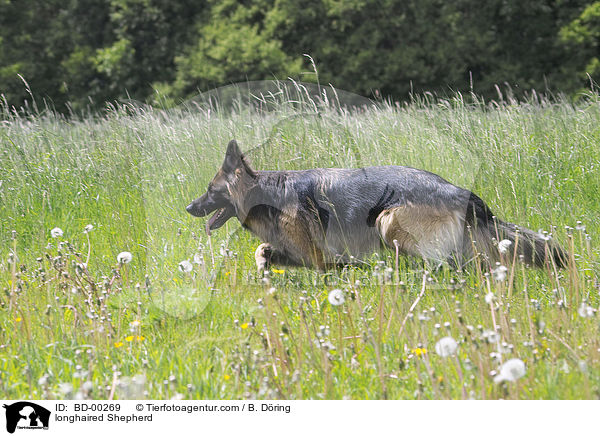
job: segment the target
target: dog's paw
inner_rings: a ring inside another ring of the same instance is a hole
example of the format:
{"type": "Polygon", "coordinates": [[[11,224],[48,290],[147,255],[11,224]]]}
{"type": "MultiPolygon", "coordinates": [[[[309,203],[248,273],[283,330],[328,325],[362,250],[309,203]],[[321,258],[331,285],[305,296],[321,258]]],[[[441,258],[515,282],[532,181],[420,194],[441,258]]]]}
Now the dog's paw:
{"type": "Polygon", "coordinates": [[[257,269],[259,274],[263,274],[265,270],[268,270],[270,266],[273,249],[271,245],[267,243],[263,243],[258,246],[255,252],[255,258],[257,269]]]}

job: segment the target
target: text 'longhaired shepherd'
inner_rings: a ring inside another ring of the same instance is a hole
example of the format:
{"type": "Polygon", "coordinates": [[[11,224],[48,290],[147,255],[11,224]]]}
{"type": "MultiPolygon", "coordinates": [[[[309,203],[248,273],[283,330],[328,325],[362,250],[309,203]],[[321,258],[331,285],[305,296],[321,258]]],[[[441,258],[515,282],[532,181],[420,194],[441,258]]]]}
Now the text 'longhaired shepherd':
{"type": "Polygon", "coordinates": [[[497,219],[483,201],[474,193],[456,186],[430,172],[402,166],[384,166],[355,169],[315,169],[295,171],[256,171],[251,168],[235,141],[230,141],[223,165],[209,185],[206,193],[187,206],[187,211],[195,216],[202,217],[215,211],[206,224],[207,233],[222,226],[226,221],[235,216],[244,226],[265,242],[256,249],[256,260],[259,271],[273,264],[314,267],[323,269],[363,258],[384,247],[401,253],[460,266],[481,255],[490,263],[499,259],[499,251],[493,242],[506,239],[526,263],[538,266],[551,262],[560,267],[566,266],[566,255],[562,249],[534,232],[497,219]]]}

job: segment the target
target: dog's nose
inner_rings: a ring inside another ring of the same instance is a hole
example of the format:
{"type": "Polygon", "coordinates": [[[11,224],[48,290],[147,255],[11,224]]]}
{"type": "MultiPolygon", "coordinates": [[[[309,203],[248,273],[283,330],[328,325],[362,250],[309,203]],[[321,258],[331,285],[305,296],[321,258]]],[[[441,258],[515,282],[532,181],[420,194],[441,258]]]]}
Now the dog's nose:
{"type": "Polygon", "coordinates": [[[194,203],[190,203],[186,208],[186,211],[191,214],[192,214],[194,207],[194,203]]]}

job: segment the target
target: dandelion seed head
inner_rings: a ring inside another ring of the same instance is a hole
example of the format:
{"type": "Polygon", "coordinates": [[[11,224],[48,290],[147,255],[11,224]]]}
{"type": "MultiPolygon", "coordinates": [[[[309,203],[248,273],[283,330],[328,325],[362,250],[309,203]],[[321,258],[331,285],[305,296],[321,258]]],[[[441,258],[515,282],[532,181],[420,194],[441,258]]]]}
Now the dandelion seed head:
{"type": "Polygon", "coordinates": [[[72,394],[73,390],[73,388],[72,384],[68,383],[60,383],[59,386],[59,390],[63,396],[67,397],[72,394]]]}
{"type": "Polygon", "coordinates": [[[47,374],[45,374],[38,380],[38,384],[43,387],[45,387],[49,384],[48,383],[50,376],[47,374]]]}
{"type": "Polygon", "coordinates": [[[503,381],[507,381],[511,382],[516,380],[524,376],[526,372],[526,367],[524,362],[521,359],[515,358],[507,361],[501,366],[498,374],[494,378],[494,383],[499,383],[503,381]]]}
{"type": "Polygon", "coordinates": [[[86,234],[90,232],[94,229],[94,226],[91,224],[89,224],[85,226],[83,233],[86,234]]]}
{"type": "Polygon", "coordinates": [[[585,302],[582,302],[579,308],[578,309],[578,313],[582,318],[586,318],[594,316],[596,310],[585,302]]]}
{"type": "Polygon", "coordinates": [[[319,335],[322,337],[328,336],[330,334],[330,330],[329,326],[321,325],[319,327],[319,335]]]}
{"type": "Polygon", "coordinates": [[[131,253],[127,251],[126,251],[119,253],[117,256],[117,262],[120,264],[126,264],[131,262],[133,257],[131,253]]]}
{"type": "Polygon", "coordinates": [[[507,272],[508,270],[506,266],[502,265],[500,265],[492,271],[494,279],[500,282],[505,280],[506,278],[507,272]]]}
{"type": "Polygon", "coordinates": [[[457,350],[458,346],[457,342],[452,337],[448,336],[440,339],[435,345],[435,350],[438,355],[442,357],[447,357],[455,354],[457,350]]]}
{"type": "Polygon", "coordinates": [[[490,343],[496,343],[500,340],[500,336],[498,333],[491,330],[484,330],[482,334],[482,339],[486,340],[490,343]]]}
{"type": "Polygon", "coordinates": [[[187,260],[183,260],[185,261],[181,261],[178,265],[178,269],[182,272],[186,273],[190,273],[193,269],[193,267],[192,263],[187,260]]]}
{"type": "MultiPolygon", "coordinates": [[[[539,231],[538,229],[538,236],[544,241],[548,241],[552,238],[552,234],[547,232],[540,229],[539,231]]],[[[568,227],[567,225],[566,227],[568,227]]]]}
{"type": "Polygon", "coordinates": [[[62,237],[64,233],[63,230],[57,227],[54,227],[50,232],[52,238],[62,237]]]}
{"type": "Polygon", "coordinates": [[[196,253],[193,257],[193,263],[200,265],[201,265],[205,262],[204,261],[202,254],[198,253],[196,253]]]}
{"type": "Polygon", "coordinates": [[[506,239],[502,239],[498,244],[498,249],[501,254],[505,254],[508,250],[512,244],[512,241],[506,239]]]}
{"type": "Polygon", "coordinates": [[[339,289],[335,289],[331,291],[330,291],[328,295],[328,300],[331,305],[337,306],[342,305],[345,301],[345,296],[343,290],[339,289]]]}

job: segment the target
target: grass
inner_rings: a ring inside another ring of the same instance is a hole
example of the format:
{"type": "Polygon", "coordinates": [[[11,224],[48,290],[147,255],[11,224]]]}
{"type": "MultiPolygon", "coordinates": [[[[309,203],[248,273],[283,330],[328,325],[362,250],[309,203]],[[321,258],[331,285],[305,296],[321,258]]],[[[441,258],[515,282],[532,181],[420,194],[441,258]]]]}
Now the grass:
{"type": "Polygon", "coordinates": [[[160,110],[126,104],[111,108],[98,117],[71,121],[49,112],[31,115],[3,109],[0,144],[0,393],[7,398],[53,399],[57,398],[356,399],[592,399],[600,396],[600,364],[598,230],[600,222],[600,100],[593,92],[576,104],[534,96],[527,102],[501,101],[487,104],[474,98],[434,99],[427,96],[402,106],[383,102],[350,111],[329,90],[329,103],[317,100],[297,86],[228,107],[226,92],[179,110],[160,110]],[[400,257],[397,270],[393,252],[374,256],[368,266],[321,273],[304,269],[274,269],[264,281],[255,276],[254,250],[260,242],[232,219],[209,239],[203,231],[204,221],[184,213],[187,203],[201,194],[220,165],[227,142],[236,137],[257,169],[289,169],[400,164],[426,169],[479,194],[500,218],[537,230],[545,229],[573,255],[574,262],[568,270],[530,269],[517,262],[502,282],[480,264],[461,272],[445,268],[429,271],[421,260],[400,257]],[[518,357],[526,364],[526,375],[515,381],[493,382],[503,362],[518,357]],[[436,343],[447,335],[457,340],[457,353],[446,358],[436,353],[436,343]],[[344,303],[336,306],[328,302],[332,289],[343,289],[344,303]],[[117,264],[118,253],[132,252],[131,263],[117,264]],[[192,260],[193,271],[184,273],[179,263],[192,260]],[[54,239],[49,232],[59,226],[64,234],[54,239]]]}

